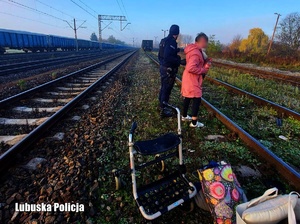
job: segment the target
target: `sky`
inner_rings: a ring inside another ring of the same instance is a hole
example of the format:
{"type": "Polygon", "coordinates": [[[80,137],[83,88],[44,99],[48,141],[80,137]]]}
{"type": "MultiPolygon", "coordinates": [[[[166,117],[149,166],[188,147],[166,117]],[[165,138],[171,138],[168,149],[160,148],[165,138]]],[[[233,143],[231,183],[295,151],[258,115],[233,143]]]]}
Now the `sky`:
{"type": "Polygon", "coordinates": [[[99,33],[98,26],[97,15],[109,15],[126,16],[127,22],[122,22],[122,27],[123,31],[120,30],[120,21],[111,22],[105,20],[102,24],[103,28],[107,26],[102,32],[102,38],[106,38],[111,35],[132,45],[139,46],[143,39],[151,39],[159,41],[163,36],[162,28],[167,31],[172,24],[179,24],[181,33],[191,35],[195,37],[197,33],[203,32],[209,35],[215,35],[215,38],[225,44],[229,43],[235,35],[239,34],[246,39],[249,29],[256,27],[262,28],[267,35],[271,36],[273,31],[276,20],[275,12],[280,13],[282,19],[289,13],[300,11],[300,0],[208,0],[204,1],[200,0],[190,0],[186,1],[180,0],[50,0],[0,0],[0,28],[5,29],[19,30],[70,37],[74,37],[74,32],[66,21],[73,27],[73,19],[75,18],[78,27],[84,22],[81,28],[77,30],[78,38],[85,39],[89,39],[92,32],[99,33]]]}

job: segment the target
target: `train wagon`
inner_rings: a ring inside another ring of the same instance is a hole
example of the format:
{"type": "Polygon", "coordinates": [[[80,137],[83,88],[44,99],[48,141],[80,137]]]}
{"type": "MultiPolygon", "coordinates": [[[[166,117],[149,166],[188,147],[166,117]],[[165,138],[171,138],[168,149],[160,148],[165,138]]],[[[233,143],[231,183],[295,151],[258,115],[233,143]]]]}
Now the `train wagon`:
{"type": "Polygon", "coordinates": [[[33,52],[35,52],[44,48],[47,44],[47,35],[42,34],[30,33],[32,32],[18,31],[12,30],[0,29],[0,53],[4,53],[6,49],[21,49],[25,51],[26,52],[30,50],[33,52]]]}
{"type": "Polygon", "coordinates": [[[142,49],[145,51],[152,51],[153,49],[153,40],[142,40],[142,49]]]}
{"type": "MultiPolygon", "coordinates": [[[[0,54],[2,54],[8,49],[16,49],[23,50],[26,52],[30,51],[34,52],[41,51],[39,52],[60,50],[65,51],[72,51],[76,50],[76,42],[74,38],[56,36],[54,35],[49,35],[34,33],[23,31],[8,30],[4,29],[0,29],[0,54]]],[[[101,43],[102,45],[102,49],[116,49],[129,48],[129,46],[124,45],[120,45],[109,43],[104,42],[100,43],[96,41],[92,41],[88,40],[78,39],[78,50],[84,50],[101,49],[101,43]]]]}

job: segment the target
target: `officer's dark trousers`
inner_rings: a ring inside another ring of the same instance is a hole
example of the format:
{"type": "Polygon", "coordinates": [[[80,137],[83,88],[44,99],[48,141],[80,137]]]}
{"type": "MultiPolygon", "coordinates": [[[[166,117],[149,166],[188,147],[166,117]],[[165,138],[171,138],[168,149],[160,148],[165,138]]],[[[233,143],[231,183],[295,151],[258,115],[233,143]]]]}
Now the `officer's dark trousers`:
{"type": "Polygon", "coordinates": [[[161,87],[159,95],[160,108],[164,108],[163,102],[169,102],[170,94],[175,82],[175,75],[171,75],[167,74],[166,68],[165,70],[161,65],[160,69],[161,83],[161,87]]]}

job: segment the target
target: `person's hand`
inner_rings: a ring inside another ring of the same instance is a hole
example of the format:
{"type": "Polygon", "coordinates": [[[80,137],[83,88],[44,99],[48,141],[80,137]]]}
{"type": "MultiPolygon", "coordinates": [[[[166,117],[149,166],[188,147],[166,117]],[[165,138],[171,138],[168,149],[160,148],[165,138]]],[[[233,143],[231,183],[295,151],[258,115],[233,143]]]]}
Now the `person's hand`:
{"type": "Polygon", "coordinates": [[[204,69],[206,69],[208,71],[209,70],[211,65],[209,64],[211,63],[207,63],[204,65],[204,69]]]}
{"type": "Polygon", "coordinates": [[[202,70],[202,74],[206,74],[209,70],[209,68],[204,67],[202,70]]]}

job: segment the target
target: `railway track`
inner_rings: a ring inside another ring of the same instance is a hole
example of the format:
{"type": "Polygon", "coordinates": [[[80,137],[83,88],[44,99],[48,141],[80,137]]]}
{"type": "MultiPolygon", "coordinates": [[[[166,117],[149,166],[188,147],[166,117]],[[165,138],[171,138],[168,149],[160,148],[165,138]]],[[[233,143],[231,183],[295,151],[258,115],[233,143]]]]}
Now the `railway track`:
{"type": "Polygon", "coordinates": [[[0,66],[0,76],[6,76],[20,72],[24,72],[33,70],[34,69],[42,68],[50,66],[62,64],[66,63],[79,61],[92,60],[99,57],[102,53],[103,52],[96,52],[96,53],[84,55],[79,55],[62,57],[51,59],[34,60],[34,61],[25,62],[13,64],[4,65],[0,66]]]}
{"type": "Polygon", "coordinates": [[[224,87],[230,91],[231,92],[241,95],[243,95],[253,100],[256,104],[264,106],[267,106],[277,111],[278,115],[279,113],[281,118],[283,116],[288,117],[292,117],[300,121],[300,114],[286,107],[282,106],[278,104],[268,100],[256,95],[243,90],[227,83],[217,79],[206,76],[206,78],[205,79],[212,83],[212,84],[224,87]]]}
{"type": "MultiPolygon", "coordinates": [[[[66,51],[46,52],[26,53],[22,53],[8,54],[0,55],[0,66],[8,64],[24,62],[28,61],[46,59],[55,58],[68,56],[73,55],[79,55],[90,54],[95,53],[100,51],[98,50],[93,50],[87,51],[89,50],[85,51],[78,51],[80,52],[72,51],[66,51]]],[[[102,50],[102,52],[106,51],[107,50],[102,50]]]]}
{"type": "MultiPolygon", "coordinates": [[[[283,178],[284,178],[293,186],[298,190],[300,190],[300,173],[291,166],[284,161],[270,150],[260,143],[260,141],[256,139],[247,132],[228,117],[211,104],[206,100],[202,98],[202,103],[208,111],[209,111],[218,119],[230,130],[238,135],[241,140],[255,153],[257,154],[276,169],[283,178]]],[[[298,120],[300,115],[295,112],[274,103],[270,101],[268,101],[253,94],[248,93],[235,87],[211,78],[210,77],[210,81],[215,84],[224,86],[228,90],[238,94],[245,95],[251,99],[258,104],[272,107],[280,112],[284,113],[288,116],[293,116],[298,120]]],[[[158,65],[160,64],[153,54],[147,54],[152,61],[158,65]]],[[[177,77],[176,81],[178,85],[181,85],[181,80],[177,77]]]]}
{"type": "Polygon", "coordinates": [[[300,86],[300,77],[289,75],[282,74],[269,71],[266,71],[258,69],[246,67],[243,66],[230,64],[219,62],[213,61],[214,66],[231,69],[236,69],[242,72],[249,73],[257,77],[267,79],[281,81],[281,82],[291,84],[296,86],[300,86]]]}
{"type": "Polygon", "coordinates": [[[69,111],[73,108],[96,87],[107,80],[113,74],[136,52],[134,51],[127,51],[120,54],[112,56],[105,60],[47,83],[41,85],[16,95],[0,101],[1,114],[0,123],[1,127],[0,142],[4,142],[5,148],[3,148],[0,157],[0,172],[10,166],[16,155],[29,147],[33,143],[37,141],[49,128],[55,124],[69,111]]]}

